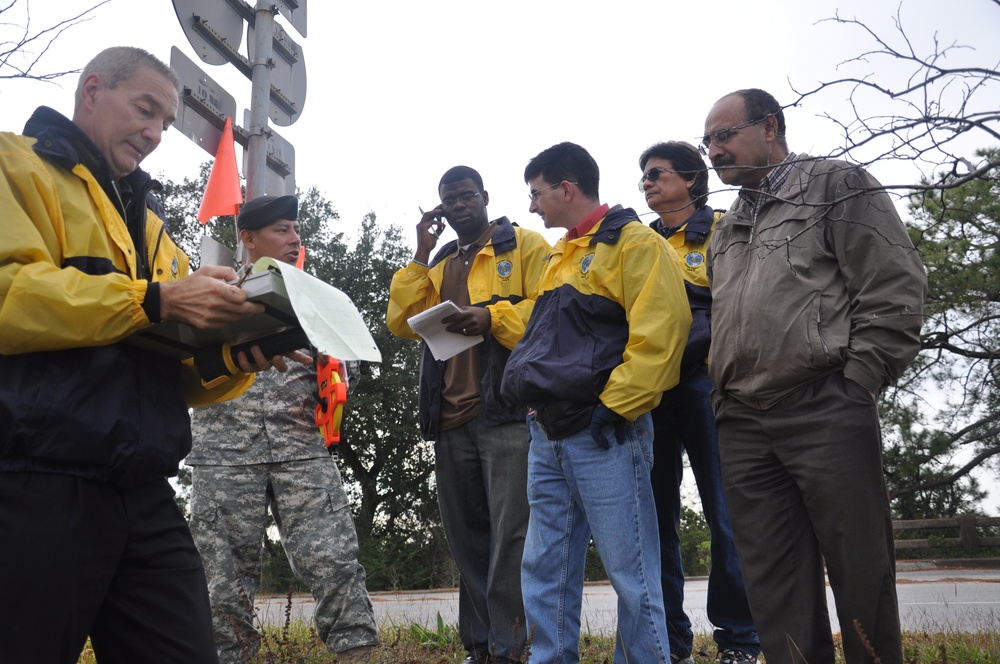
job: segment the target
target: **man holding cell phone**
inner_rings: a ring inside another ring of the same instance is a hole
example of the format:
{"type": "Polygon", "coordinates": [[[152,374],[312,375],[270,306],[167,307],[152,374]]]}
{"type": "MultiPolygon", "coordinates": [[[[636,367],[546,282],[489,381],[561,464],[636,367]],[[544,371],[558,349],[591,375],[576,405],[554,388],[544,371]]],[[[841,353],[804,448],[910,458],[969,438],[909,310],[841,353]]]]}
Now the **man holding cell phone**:
{"type": "Polygon", "coordinates": [[[441,516],[449,546],[460,572],[459,633],[468,654],[465,664],[518,661],[525,637],[523,605],[520,586],[520,564],[528,518],[526,407],[501,397],[499,388],[507,358],[524,331],[534,303],[526,298],[537,282],[551,247],[539,233],[514,226],[505,216],[490,222],[486,209],[490,198],[479,173],[465,165],[446,171],[439,184],[440,205],[422,214],[417,226],[417,247],[413,259],[393,276],[386,324],[396,336],[420,340],[406,319],[449,299],[462,310],[444,320],[451,332],[467,335],[485,335],[485,341],[445,361],[435,360],[424,343],[420,375],[419,417],[422,437],[435,443],[435,466],[441,516]],[[431,258],[446,221],[459,237],[445,245],[431,258]]]}

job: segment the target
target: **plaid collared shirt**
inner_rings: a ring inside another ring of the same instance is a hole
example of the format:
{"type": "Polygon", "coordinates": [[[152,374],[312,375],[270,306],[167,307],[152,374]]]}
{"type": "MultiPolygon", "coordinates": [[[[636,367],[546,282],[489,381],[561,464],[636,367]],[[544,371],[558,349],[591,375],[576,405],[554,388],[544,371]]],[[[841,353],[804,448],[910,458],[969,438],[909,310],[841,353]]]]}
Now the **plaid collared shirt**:
{"type": "Polygon", "coordinates": [[[741,189],[738,195],[751,205],[751,218],[755,221],[760,210],[769,199],[774,197],[783,185],[797,159],[796,153],[790,152],[783,161],[778,164],[766,175],[762,179],[756,190],[757,194],[756,198],[751,197],[746,188],[741,189]]]}

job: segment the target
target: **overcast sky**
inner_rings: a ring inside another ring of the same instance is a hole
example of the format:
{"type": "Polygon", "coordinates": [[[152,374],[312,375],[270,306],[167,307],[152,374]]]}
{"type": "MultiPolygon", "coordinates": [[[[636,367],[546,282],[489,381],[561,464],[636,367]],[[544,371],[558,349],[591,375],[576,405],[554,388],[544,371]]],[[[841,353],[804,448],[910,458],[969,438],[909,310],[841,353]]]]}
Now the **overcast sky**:
{"type": "MultiPolygon", "coordinates": [[[[995,66],[999,59],[997,8],[988,0],[838,0],[823,2],[780,0],[689,2],[658,0],[503,1],[351,2],[313,0],[308,5],[308,39],[279,19],[304,51],[308,79],[305,106],[297,123],[276,130],[296,148],[296,179],[299,187],[317,186],[341,213],[339,227],[352,235],[366,212],[374,210],[380,223],[404,226],[408,238],[422,208],[436,206],[439,176],[452,165],[465,164],[481,171],[491,198],[491,216],[505,215],[527,227],[542,230],[539,217],[528,214],[523,169],[530,157],[564,139],[580,143],[594,155],[602,170],[601,198],[648,213],[637,187],[639,153],[655,141],[675,139],[697,142],[707,111],[718,97],[742,87],[762,87],[786,104],[794,98],[790,85],[804,89],[836,75],[836,64],[872,46],[858,29],[817,21],[835,15],[858,18],[884,34],[895,37],[892,21],[898,10],[916,51],[929,53],[935,30],[943,43],[958,41],[978,48],[962,56],[995,66]]],[[[185,37],[170,0],[111,0],[88,22],[65,33],[41,62],[45,70],[80,67],[101,49],[113,45],[140,45],[167,62],[174,44],[231,93],[239,105],[237,125],[249,103],[250,83],[230,65],[202,64],[185,37]]],[[[3,129],[19,130],[36,105],[45,104],[70,115],[75,75],[54,84],[5,80],[0,89],[3,129]]],[[[842,91],[786,112],[791,150],[823,154],[841,143],[833,123],[816,117],[825,111],[846,116],[842,91]]],[[[194,175],[209,155],[175,130],[143,164],[152,173],[175,180],[194,175]]],[[[30,0],[33,25],[40,28],[79,12],[87,0],[30,0]]],[[[711,206],[724,209],[734,197],[713,176],[711,206]]],[[[873,169],[884,182],[917,177],[882,163],[873,169]]]]}

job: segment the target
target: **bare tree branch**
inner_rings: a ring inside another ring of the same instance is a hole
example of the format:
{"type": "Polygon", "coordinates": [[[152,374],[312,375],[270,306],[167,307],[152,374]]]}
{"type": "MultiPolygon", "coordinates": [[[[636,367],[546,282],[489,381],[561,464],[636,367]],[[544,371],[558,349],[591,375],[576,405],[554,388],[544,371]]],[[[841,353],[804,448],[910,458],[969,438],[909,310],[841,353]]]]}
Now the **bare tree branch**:
{"type": "MultiPolygon", "coordinates": [[[[954,42],[943,46],[935,33],[932,44],[922,49],[911,40],[904,27],[901,3],[893,19],[895,28],[890,40],[857,19],[836,15],[821,22],[833,22],[861,32],[873,45],[856,56],[840,62],[838,69],[861,69],[805,89],[790,84],[797,97],[789,106],[799,105],[812,98],[825,99],[836,90],[845,89],[852,117],[846,120],[827,114],[819,115],[838,125],[843,137],[843,145],[826,156],[843,158],[865,166],[884,160],[920,162],[936,172],[946,165],[949,171],[920,184],[890,185],[885,189],[941,189],[977,179],[1000,164],[993,160],[963,172],[955,168],[962,163],[958,140],[974,135],[981,146],[1000,141],[1000,113],[995,102],[984,98],[1000,87],[1000,62],[987,65],[949,62],[975,49],[954,42]],[[884,74],[886,62],[909,69],[904,75],[884,74]],[[887,114],[883,111],[887,104],[896,111],[887,114]],[[867,110],[876,106],[883,110],[873,114],[867,110]]],[[[1000,0],[992,0],[991,4],[1000,8],[1000,0]]]]}
{"type": "MultiPolygon", "coordinates": [[[[79,69],[56,71],[40,72],[41,62],[55,43],[67,30],[92,19],[96,10],[111,0],[101,0],[91,7],[74,16],[61,20],[50,26],[37,30],[32,27],[30,0],[24,0],[24,16],[20,23],[16,20],[0,22],[0,30],[15,32],[12,37],[0,37],[0,79],[30,79],[44,81],[50,81],[66,75],[79,72],[79,69]]],[[[11,0],[8,4],[0,8],[0,18],[14,9],[20,0],[11,0]]]]}
{"type": "Polygon", "coordinates": [[[961,478],[966,476],[988,459],[1000,455],[1000,446],[995,446],[983,450],[967,463],[950,475],[928,482],[914,486],[901,488],[890,495],[890,499],[895,499],[902,496],[919,492],[952,485],[961,478]]]}

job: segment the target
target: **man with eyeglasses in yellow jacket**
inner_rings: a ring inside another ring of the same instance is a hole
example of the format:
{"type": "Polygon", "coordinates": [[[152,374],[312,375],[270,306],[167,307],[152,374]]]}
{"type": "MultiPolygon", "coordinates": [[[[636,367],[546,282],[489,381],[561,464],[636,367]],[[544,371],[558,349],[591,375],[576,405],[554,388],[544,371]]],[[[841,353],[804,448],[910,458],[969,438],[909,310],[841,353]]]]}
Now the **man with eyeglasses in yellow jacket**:
{"type": "Polygon", "coordinates": [[[503,381],[503,396],[528,404],[530,437],[528,496],[531,512],[522,565],[522,585],[533,659],[542,662],[578,662],[585,559],[591,535],[619,601],[615,662],[670,662],[660,575],[659,539],[650,476],[652,461],[652,425],[649,413],[679,378],[681,359],[692,319],[675,253],[656,233],[641,223],[633,210],[600,204],[598,164],[583,147],[569,142],[547,148],[529,162],[524,174],[532,202],[529,210],[540,215],[547,226],[565,228],[567,233],[554,247],[535,293],[535,306],[525,334],[509,359],[503,381]]]}
{"type": "Polygon", "coordinates": [[[520,563],[527,523],[527,437],[524,405],[500,395],[500,382],[510,351],[521,338],[533,305],[527,297],[537,282],[550,247],[539,233],[514,226],[505,216],[490,222],[486,208],[490,199],[479,173],[468,166],[456,166],[445,173],[439,182],[440,205],[424,213],[417,226],[418,244],[413,260],[396,272],[391,283],[387,325],[395,335],[419,340],[406,319],[448,299],[463,310],[445,320],[449,331],[468,336],[484,336],[484,341],[447,360],[437,361],[423,343],[420,379],[419,413],[422,436],[435,442],[435,465],[440,511],[449,546],[461,576],[459,599],[459,634],[468,653],[466,664],[518,661],[526,634],[520,582],[520,563]],[[442,217],[459,236],[429,258],[443,228],[442,217]]]}

